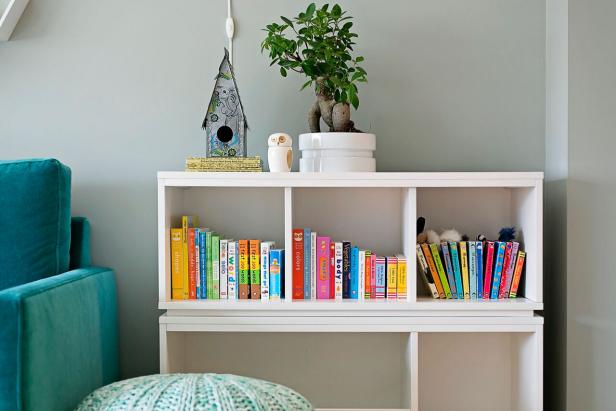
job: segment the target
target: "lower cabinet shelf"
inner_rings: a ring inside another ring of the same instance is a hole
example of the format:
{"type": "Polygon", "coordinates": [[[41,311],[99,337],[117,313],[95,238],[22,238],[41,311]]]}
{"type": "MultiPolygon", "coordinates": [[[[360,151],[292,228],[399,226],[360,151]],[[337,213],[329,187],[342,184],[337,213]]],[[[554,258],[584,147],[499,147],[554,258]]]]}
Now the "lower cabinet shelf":
{"type": "Polygon", "coordinates": [[[160,317],[160,356],[161,372],[204,372],[229,373],[259,378],[283,384],[300,392],[319,410],[401,410],[422,411],[450,409],[463,410],[502,410],[523,411],[542,410],[543,318],[538,316],[516,317],[356,317],[301,317],[183,316],[170,312],[160,317]]]}

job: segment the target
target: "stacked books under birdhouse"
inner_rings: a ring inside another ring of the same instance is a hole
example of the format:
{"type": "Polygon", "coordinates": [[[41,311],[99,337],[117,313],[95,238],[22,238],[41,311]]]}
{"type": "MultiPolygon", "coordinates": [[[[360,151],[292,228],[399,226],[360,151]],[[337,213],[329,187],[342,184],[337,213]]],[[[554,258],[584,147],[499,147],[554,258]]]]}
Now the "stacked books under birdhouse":
{"type": "Polygon", "coordinates": [[[236,240],[227,238],[223,235],[207,228],[200,228],[197,217],[192,216],[182,216],[182,228],[171,228],[171,265],[172,299],[179,300],[193,299],[216,300],[228,300],[245,299],[278,301],[284,298],[284,249],[278,249],[273,241],[261,241],[257,239],[244,239],[236,240]]]}
{"type": "Polygon", "coordinates": [[[260,156],[256,156],[252,157],[190,157],[186,159],[185,170],[191,172],[262,172],[262,162],[260,156]]]}
{"type": "Polygon", "coordinates": [[[293,300],[339,300],[346,299],[363,300],[367,299],[380,300],[407,300],[407,259],[401,253],[394,256],[379,256],[375,251],[362,249],[348,241],[337,241],[328,236],[322,235],[308,228],[293,229],[292,238],[293,300]]]}
{"type": "Polygon", "coordinates": [[[520,243],[513,241],[468,241],[450,242],[445,241],[431,244],[425,243],[416,245],[418,265],[418,274],[422,279],[433,298],[450,299],[502,299],[513,298],[517,296],[523,271],[526,253],[520,249],[520,243]]]}

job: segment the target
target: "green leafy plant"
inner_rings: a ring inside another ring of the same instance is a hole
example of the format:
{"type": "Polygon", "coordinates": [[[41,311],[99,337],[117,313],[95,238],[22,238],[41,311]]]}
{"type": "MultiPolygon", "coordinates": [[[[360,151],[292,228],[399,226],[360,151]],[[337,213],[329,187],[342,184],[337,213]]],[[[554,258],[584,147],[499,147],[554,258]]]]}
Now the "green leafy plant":
{"type": "Polygon", "coordinates": [[[332,131],[357,131],[350,119],[350,104],[357,110],[359,103],[357,83],[367,82],[367,71],[358,64],[365,60],[362,56],[355,57],[351,55],[357,34],[351,31],[353,25],[352,18],[337,4],[330,8],[328,3],[317,9],[315,3],[311,3],[307,9],[292,19],[281,16],[281,23],[272,23],[266,26],[267,37],[262,41],[261,52],[267,51],[271,62],[270,66],[277,64],[283,78],[291,71],[305,75],[308,79],[302,86],[302,90],[313,85],[318,99],[309,111],[309,124],[312,132],[320,131],[319,119],[322,118],[332,131]]]}

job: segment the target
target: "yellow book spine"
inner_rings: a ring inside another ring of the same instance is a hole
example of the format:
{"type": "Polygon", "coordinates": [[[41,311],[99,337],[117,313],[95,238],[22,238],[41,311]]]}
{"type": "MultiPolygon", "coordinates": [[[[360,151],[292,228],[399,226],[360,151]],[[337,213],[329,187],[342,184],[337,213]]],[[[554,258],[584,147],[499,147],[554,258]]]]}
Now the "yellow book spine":
{"type": "Polygon", "coordinates": [[[386,261],[387,269],[387,299],[397,299],[397,259],[394,257],[387,257],[386,261]]]}
{"type": "Polygon", "coordinates": [[[464,294],[464,299],[470,299],[469,280],[468,260],[467,255],[467,242],[459,242],[460,250],[460,255],[462,274],[462,278],[464,294]]]}
{"type": "Polygon", "coordinates": [[[250,274],[250,287],[251,299],[257,300],[261,298],[261,293],[260,288],[261,284],[260,271],[260,240],[249,240],[249,252],[250,274]]]}
{"type": "Polygon", "coordinates": [[[402,300],[407,299],[407,264],[406,257],[400,254],[397,257],[397,299],[402,300]]]}
{"type": "Polygon", "coordinates": [[[189,280],[188,257],[188,229],[193,227],[198,226],[198,218],[191,216],[182,216],[182,235],[181,239],[182,249],[182,288],[183,290],[182,295],[183,295],[182,299],[189,299],[189,280]]]}
{"type": "Polygon", "coordinates": [[[182,245],[182,229],[178,228],[171,228],[171,282],[172,288],[171,299],[183,299],[184,294],[183,270],[182,245]]]}

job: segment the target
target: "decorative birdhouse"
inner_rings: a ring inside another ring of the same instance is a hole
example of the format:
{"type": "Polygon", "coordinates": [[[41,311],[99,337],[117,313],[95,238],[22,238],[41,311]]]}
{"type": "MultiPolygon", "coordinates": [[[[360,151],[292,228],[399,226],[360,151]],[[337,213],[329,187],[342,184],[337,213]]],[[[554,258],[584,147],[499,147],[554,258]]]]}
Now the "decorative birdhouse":
{"type": "Polygon", "coordinates": [[[219,68],[214,89],[202,127],[205,129],[207,141],[207,157],[246,157],[246,142],[247,124],[229,57],[228,51],[225,47],[225,54],[219,68]]]}

